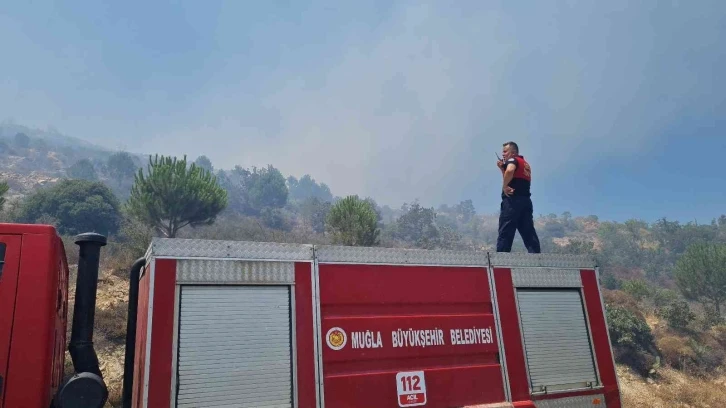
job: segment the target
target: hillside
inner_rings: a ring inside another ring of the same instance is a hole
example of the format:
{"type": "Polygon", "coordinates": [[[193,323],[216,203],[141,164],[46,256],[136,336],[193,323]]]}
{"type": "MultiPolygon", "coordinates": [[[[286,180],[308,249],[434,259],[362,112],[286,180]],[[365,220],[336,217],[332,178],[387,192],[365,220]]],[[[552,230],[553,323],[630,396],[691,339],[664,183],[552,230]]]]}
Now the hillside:
{"type": "MultiPolygon", "coordinates": [[[[34,191],[39,188],[51,185],[66,177],[70,177],[68,172],[76,163],[87,161],[93,164],[97,171],[97,178],[110,184],[112,180],[106,169],[106,164],[108,160],[115,152],[74,137],[64,135],[53,129],[43,130],[30,128],[18,125],[5,123],[0,125],[0,180],[7,181],[10,189],[6,197],[11,200],[20,198],[34,191]]],[[[136,165],[139,166],[146,160],[142,155],[131,155],[136,165]]]]}
{"type": "MultiPolygon", "coordinates": [[[[653,223],[633,219],[622,223],[601,220],[595,215],[574,215],[564,211],[560,214],[538,215],[535,222],[544,252],[594,255],[599,261],[611,333],[622,382],[626,406],[673,406],[714,407],[726,399],[726,325],[722,316],[723,305],[692,296],[686,297],[676,278],[676,265],[692,245],[700,243],[726,243],[726,215],[714,214],[711,224],[681,223],[663,218],[653,223]]],[[[325,183],[317,181],[310,175],[296,176],[281,174],[275,167],[216,169],[206,157],[195,158],[198,165],[212,171],[228,196],[228,205],[212,225],[183,228],[178,237],[264,241],[322,243],[332,243],[327,217],[332,206],[339,200],[325,183]]],[[[0,181],[7,181],[10,189],[6,196],[9,202],[0,215],[4,221],[20,221],[20,210],[29,203],[36,193],[67,179],[80,179],[102,183],[123,203],[129,195],[136,171],[148,161],[146,157],[107,150],[51,130],[46,131],[5,124],[0,126],[0,181]]],[[[489,250],[495,247],[498,224],[498,214],[478,214],[470,200],[433,206],[415,201],[403,204],[398,208],[377,205],[373,197],[364,199],[374,209],[379,233],[378,246],[411,248],[489,250]]],[[[160,234],[111,206],[107,218],[117,218],[108,246],[104,249],[97,318],[97,344],[104,371],[112,385],[112,406],[117,406],[120,391],[127,290],[126,272],[132,261],[143,253],[151,236],[160,234]]],[[[64,235],[71,235],[72,228],[56,214],[35,213],[24,222],[53,222],[64,235]]],[[[521,240],[517,234],[513,251],[524,251],[521,240]]],[[[75,254],[75,247],[68,241],[68,254],[75,254]]],[[[86,222],[89,215],[74,219],[86,222]]]]}

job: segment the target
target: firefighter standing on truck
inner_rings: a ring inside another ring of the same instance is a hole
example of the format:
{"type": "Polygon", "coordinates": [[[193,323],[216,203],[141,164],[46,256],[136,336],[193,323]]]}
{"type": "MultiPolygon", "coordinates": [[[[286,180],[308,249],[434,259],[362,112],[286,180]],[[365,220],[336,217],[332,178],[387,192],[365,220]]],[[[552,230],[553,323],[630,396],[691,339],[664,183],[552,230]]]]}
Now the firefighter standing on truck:
{"type": "Polygon", "coordinates": [[[518,145],[511,141],[503,144],[503,158],[496,162],[503,175],[502,200],[500,211],[499,228],[497,243],[497,252],[510,252],[515,234],[518,230],[529,253],[540,253],[540,243],[534,226],[533,215],[533,207],[530,190],[531,180],[531,167],[519,152],[518,145]]]}

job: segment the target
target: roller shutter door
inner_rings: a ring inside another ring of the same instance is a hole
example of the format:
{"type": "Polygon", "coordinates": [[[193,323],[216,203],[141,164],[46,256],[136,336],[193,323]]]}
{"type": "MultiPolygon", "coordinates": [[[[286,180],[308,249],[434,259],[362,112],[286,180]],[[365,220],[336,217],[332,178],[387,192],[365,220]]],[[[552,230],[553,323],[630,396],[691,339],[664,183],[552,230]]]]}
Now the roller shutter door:
{"type": "Polygon", "coordinates": [[[525,350],[532,391],[537,392],[548,390],[556,390],[582,388],[597,384],[597,378],[580,290],[543,290],[517,289],[517,295],[525,350]]]}
{"type": "Polygon", "coordinates": [[[248,407],[253,408],[292,407],[292,382],[290,289],[286,286],[182,286],[179,326],[177,407],[248,407]]]}

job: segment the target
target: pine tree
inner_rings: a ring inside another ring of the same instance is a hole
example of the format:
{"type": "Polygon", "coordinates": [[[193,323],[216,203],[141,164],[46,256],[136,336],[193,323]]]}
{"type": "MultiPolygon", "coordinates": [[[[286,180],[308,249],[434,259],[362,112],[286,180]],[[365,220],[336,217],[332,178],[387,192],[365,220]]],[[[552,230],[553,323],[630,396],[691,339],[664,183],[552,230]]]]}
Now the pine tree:
{"type": "Polygon", "coordinates": [[[676,263],[675,272],[676,283],[684,296],[688,299],[701,301],[706,306],[711,306],[720,317],[721,313],[721,306],[726,300],[726,244],[698,243],[691,245],[676,263]]]}
{"type": "Polygon", "coordinates": [[[156,155],[152,161],[150,157],[146,176],[141,169],[135,176],[135,181],[127,204],[129,213],[135,218],[152,226],[166,237],[174,238],[181,228],[187,226],[210,225],[215,221],[216,217],[227,205],[227,193],[217,182],[216,178],[209,172],[193,164],[187,166],[186,155],[182,160],[156,155]]]}
{"type": "Polygon", "coordinates": [[[372,246],[377,245],[379,233],[377,213],[369,202],[362,200],[357,196],[348,196],[333,205],[328,215],[328,229],[332,236],[334,242],[349,246],[372,246]]]}

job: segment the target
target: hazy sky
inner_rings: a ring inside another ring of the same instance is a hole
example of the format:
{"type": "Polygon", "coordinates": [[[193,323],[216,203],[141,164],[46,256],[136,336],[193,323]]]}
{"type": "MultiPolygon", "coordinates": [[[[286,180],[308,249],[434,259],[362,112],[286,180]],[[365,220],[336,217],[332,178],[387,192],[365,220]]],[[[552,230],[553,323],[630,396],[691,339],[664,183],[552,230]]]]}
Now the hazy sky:
{"type": "Polygon", "coordinates": [[[0,6],[0,119],[35,127],[53,126],[62,132],[109,147],[147,153],[209,155],[216,167],[276,165],[284,174],[309,175],[328,184],[336,195],[359,194],[396,207],[418,198],[429,207],[471,198],[481,213],[498,212],[501,178],[494,155],[506,140],[515,140],[533,167],[535,213],[596,214],[605,219],[641,218],[650,221],[661,217],[706,222],[726,212],[726,177],[723,166],[726,150],[726,1],[438,1],[371,2],[207,1],[132,1],[14,2],[0,6]]]}

